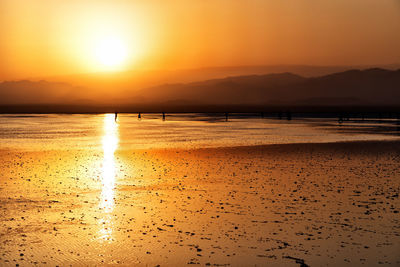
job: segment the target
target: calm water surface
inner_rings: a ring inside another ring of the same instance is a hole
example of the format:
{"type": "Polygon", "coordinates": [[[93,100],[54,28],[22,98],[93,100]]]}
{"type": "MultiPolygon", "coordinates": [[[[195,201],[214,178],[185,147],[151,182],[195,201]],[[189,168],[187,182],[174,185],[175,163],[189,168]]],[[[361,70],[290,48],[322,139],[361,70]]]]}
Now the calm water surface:
{"type": "Polygon", "coordinates": [[[113,136],[118,142],[118,149],[128,149],[137,148],[141,149],[154,148],[187,148],[233,146],[293,143],[350,141],[355,140],[387,140],[400,139],[400,126],[396,120],[377,121],[373,120],[344,122],[340,125],[335,118],[295,118],[291,121],[259,117],[232,115],[227,122],[224,116],[218,115],[190,114],[168,114],[164,122],[159,114],[142,114],[142,119],[138,119],[136,114],[119,114],[116,123],[114,119],[114,114],[101,114],[95,115],[77,114],[73,115],[57,114],[32,115],[28,114],[15,114],[11,115],[0,115],[0,147],[37,150],[56,149],[73,149],[77,148],[90,149],[102,149],[108,131],[113,131],[113,136]]]}

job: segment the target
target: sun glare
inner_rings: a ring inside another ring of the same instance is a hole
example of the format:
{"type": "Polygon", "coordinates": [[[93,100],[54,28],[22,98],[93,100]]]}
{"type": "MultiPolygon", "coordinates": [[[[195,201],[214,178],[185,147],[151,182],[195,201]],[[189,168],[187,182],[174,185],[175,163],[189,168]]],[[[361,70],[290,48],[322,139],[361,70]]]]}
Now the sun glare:
{"type": "Polygon", "coordinates": [[[127,49],[125,43],[120,39],[113,37],[108,37],[98,41],[97,46],[95,50],[95,55],[98,62],[100,64],[104,67],[110,69],[117,69],[121,67],[125,62],[127,58],[127,49]]]}
{"type": "Polygon", "coordinates": [[[114,204],[113,198],[114,196],[114,190],[116,175],[116,169],[115,156],[114,154],[118,146],[119,139],[118,138],[118,125],[115,121],[114,114],[106,114],[104,118],[104,135],[102,139],[103,153],[104,151],[103,165],[102,186],[103,184],[101,199],[102,199],[101,206],[107,212],[112,211],[114,204]]]}

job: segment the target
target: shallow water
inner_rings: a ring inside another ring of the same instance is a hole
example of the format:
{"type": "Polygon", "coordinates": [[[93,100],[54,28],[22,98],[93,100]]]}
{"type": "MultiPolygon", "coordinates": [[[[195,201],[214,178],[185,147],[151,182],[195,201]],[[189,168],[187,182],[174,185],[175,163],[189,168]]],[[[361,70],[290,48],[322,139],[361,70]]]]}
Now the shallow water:
{"type": "Polygon", "coordinates": [[[339,124],[335,118],[295,118],[290,121],[284,119],[264,118],[254,116],[230,115],[228,122],[222,114],[167,114],[165,122],[159,114],[142,114],[142,119],[138,119],[136,114],[119,114],[116,124],[114,120],[114,114],[100,114],[96,115],[78,114],[71,115],[61,114],[18,114],[6,115],[2,114],[0,118],[0,148],[7,148],[30,149],[34,150],[87,148],[101,149],[105,127],[115,127],[120,149],[163,148],[171,147],[177,148],[221,147],[272,144],[297,143],[313,143],[347,141],[364,140],[387,140],[400,139],[400,127],[397,121],[393,120],[379,121],[375,120],[361,121],[351,121],[339,124]]]}
{"type": "Polygon", "coordinates": [[[227,121],[221,116],[203,116],[195,114],[169,115],[164,122],[160,116],[145,114],[139,121],[136,114],[120,114],[116,122],[113,114],[96,115],[2,115],[0,123],[0,234],[0,266],[37,265],[107,266],[117,264],[124,266],[180,266],[191,264],[218,266],[306,266],[352,266],[399,265],[399,211],[400,151],[398,142],[377,142],[295,145],[188,150],[182,149],[146,149],[172,147],[181,148],[310,142],[398,139],[396,133],[397,121],[353,121],[338,125],[337,120],[316,118],[284,120],[234,116],[227,121]]]}
{"type": "Polygon", "coordinates": [[[398,142],[376,142],[296,145],[188,150],[169,149],[153,150],[116,150],[119,141],[114,136],[117,127],[109,127],[102,140],[103,152],[84,150],[24,152],[0,149],[0,266],[115,266],[184,266],[190,264],[214,266],[399,266],[400,232],[399,226],[400,146],[398,142]]]}

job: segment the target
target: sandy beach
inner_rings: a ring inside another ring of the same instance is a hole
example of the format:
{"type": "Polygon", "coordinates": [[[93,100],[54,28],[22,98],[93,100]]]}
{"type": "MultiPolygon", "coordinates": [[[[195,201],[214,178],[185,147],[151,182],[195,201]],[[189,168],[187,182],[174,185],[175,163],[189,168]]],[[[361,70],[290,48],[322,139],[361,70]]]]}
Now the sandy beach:
{"type": "Polygon", "coordinates": [[[400,202],[398,197],[400,188],[400,142],[381,141],[317,144],[292,144],[223,148],[190,149],[116,150],[113,158],[107,158],[105,151],[92,150],[28,151],[11,149],[0,152],[0,266],[57,266],[179,266],[189,264],[213,266],[366,266],[387,265],[398,266],[400,262],[400,202]]]}

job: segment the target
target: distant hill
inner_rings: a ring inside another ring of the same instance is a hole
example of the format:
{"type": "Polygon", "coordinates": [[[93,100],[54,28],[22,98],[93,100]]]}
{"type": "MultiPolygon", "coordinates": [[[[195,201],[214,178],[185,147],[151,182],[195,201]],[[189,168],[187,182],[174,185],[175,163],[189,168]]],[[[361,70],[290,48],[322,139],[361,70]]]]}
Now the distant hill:
{"type": "MultiPolygon", "coordinates": [[[[117,90],[101,90],[84,88],[65,83],[42,81],[16,81],[0,83],[0,106],[35,105],[52,105],[47,109],[64,110],[54,108],[58,105],[73,105],[80,106],[79,110],[85,111],[85,106],[90,106],[91,111],[103,111],[95,107],[113,107],[105,110],[130,110],[140,108],[153,107],[148,110],[157,110],[161,108],[168,108],[175,110],[181,110],[177,107],[185,106],[187,110],[195,106],[200,110],[202,106],[257,106],[261,107],[282,106],[348,106],[395,106],[400,107],[400,70],[390,70],[375,68],[363,70],[351,70],[315,77],[305,77],[288,72],[271,74],[237,76],[186,83],[170,83],[138,90],[128,90],[122,93],[117,90]]],[[[0,113],[5,110],[18,111],[19,107],[11,109],[0,109],[0,113]]],[[[29,108],[23,109],[29,112],[29,108]]],[[[39,110],[46,110],[45,107],[39,110]]]]}
{"type": "Polygon", "coordinates": [[[0,83],[0,104],[33,104],[62,103],[66,101],[70,101],[71,98],[74,98],[73,93],[79,91],[71,85],[64,83],[56,83],[44,81],[40,81],[34,82],[26,80],[22,80],[20,81],[9,81],[0,83]]]}
{"type": "Polygon", "coordinates": [[[304,77],[317,77],[334,73],[341,72],[353,69],[365,69],[373,67],[378,67],[391,70],[400,69],[400,64],[391,64],[393,65],[359,66],[325,66],[303,65],[271,65],[249,66],[204,67],[204,68],[167,70],[134,70],[118,72],[105,72],[46,77],[32,78],[29,80],[34,81],[44,80],[50,82],[66,82],[80,87],[89,88],[103,92],[111,91],[117,94],[122,94],[139,90],[143,88],[157,86],[161,84],[182,83],[188,83],[222,78],[231,76],[265,75],[265,74],[289,72],[304,77]]]}
{"type": "Polygon", "coordinates": [[[0,83],[0,105],[10,105],[33,104],[78,104],[99,103],[103,103],[107,96],[103,93],[96,92],[87,88],[76,86],[66,83],[59,82],[37,81],[22,80],[20,81],[8,81],[0,83]],[[97,94],[97,97],[93,96],[97,94]]]}
{"type": "MultiPolygon", "coordinates": [[[[302,94],[297,96],[297,100],[309,101],[313,98],[319,97],[325,99],[325,101],[330,101],[336,98],[339,100],[334,104],[353,105],[400,105],[400,69],[395,71],[374,68],[365,70],[350,70],[345,72],[337,73],[315,78],[311,78],[306,81],[291,88],[286,88],[287,92],[302,92],[302,94]],[[352,101],[346,102],[341,102],[339,98],[353,99],[352,101]]],[[[321,98],[319,101],[315,101],[314,104],[325,105],[321,98]]]]}
{"type": "Polygon", "coordinates": [[[137,96],[143,102],[176,102],[177,98],[182,101],[194,102],[198,104],[211,105],[289,105],[293,106],[298,105],[400,105],[400,70],[395,71],[380,69],[369,69],[367,70],[353,70],[312,78],[307,78],[289,73],[258,75],[231,77],[184,84],[168,84],[144,89],[138,92],[136,97],[132,98],[132,103],[137,96]]]}
{"type": "Polygon", "coordinates": [[[144,89],[138,92],[136,96],[132,98],[132,102],[139,96],[145,102],[173,102],[177,103],[176,99],[186,102],[194,102],[198,104],[216,105],[239,104],[247,105],[256,104],[263,104],[267,102],[267,95],[271,92],[299,84],[307,79],[297,75],[289,73],[284,73],[280,74],[254,75],[245,76],[229,77],[221,79],[216,79],[185,84],[167,84],[160,86],[144,89]]]}

